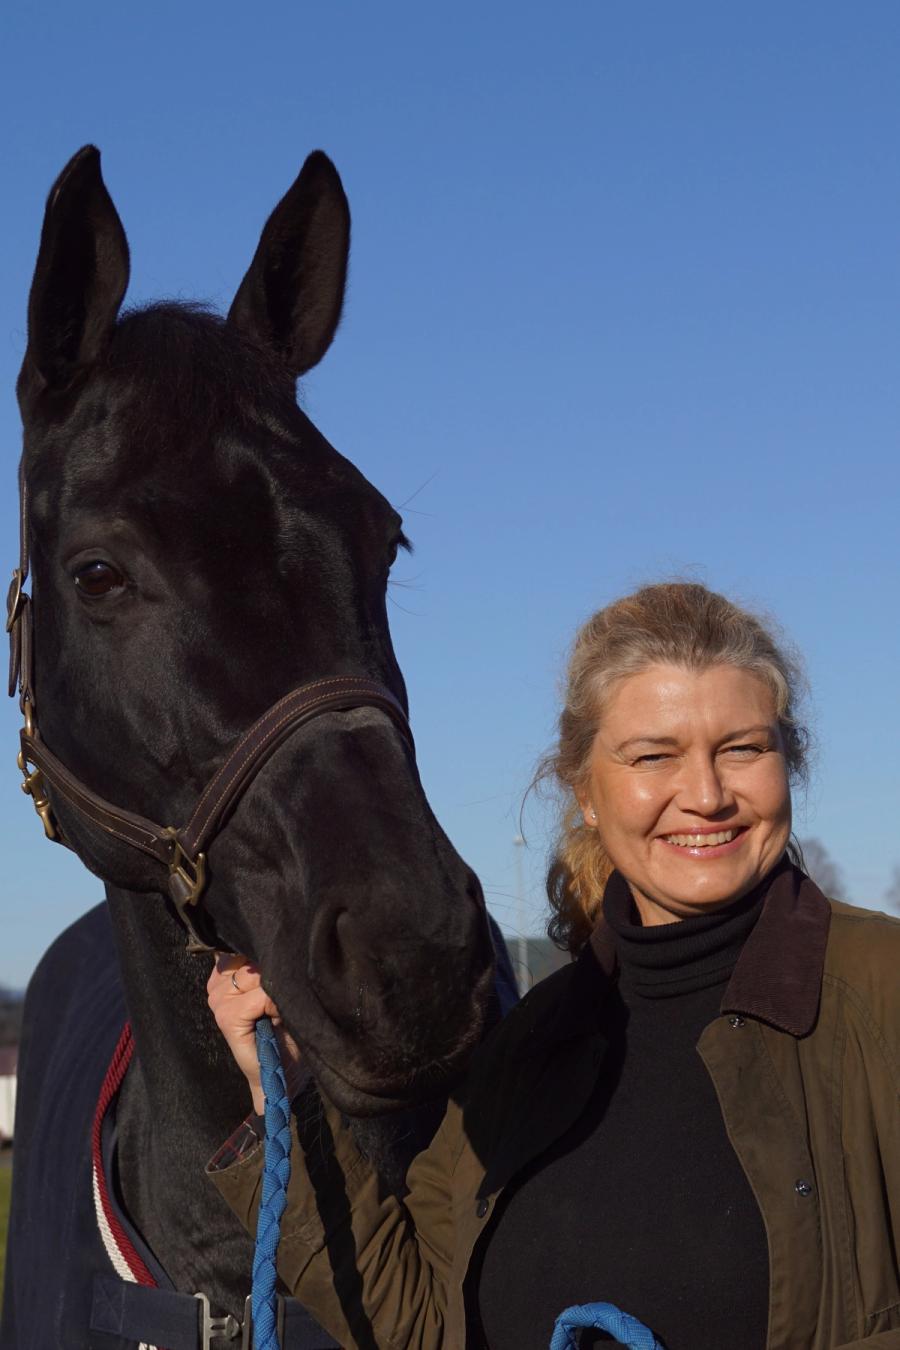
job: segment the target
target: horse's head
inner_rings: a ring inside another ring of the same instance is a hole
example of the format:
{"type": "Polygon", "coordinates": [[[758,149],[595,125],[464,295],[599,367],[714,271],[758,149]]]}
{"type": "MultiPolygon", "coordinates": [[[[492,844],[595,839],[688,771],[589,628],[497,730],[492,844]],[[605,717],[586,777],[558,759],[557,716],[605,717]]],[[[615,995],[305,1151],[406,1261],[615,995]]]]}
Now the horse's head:
{"type": "MultiPolygon", "coordinates": [[[[28,344],[18,388],[25,430],[24,471],[30,501],[36,710],[45,744],[89,789],[117,805],[166,824],[186,822],[210,778],[249,725],[290,690],[319,678],[360,675],[380,682],[405,706],[405,691],[390,641],[384,601],[389,570],[403,539],[399,515],[353,466],[332,448],[296,405],[295,381],[327,351],[340,318],[349,244],[349,213],[338,175],[324,154],[313,154],[267,224],[226,321],[197,307],[168,304],[119,315],[128,279],[127,241],[91,147],[69,162],[50,194],[30,301],[28,344]]],[[[264,764],[210,848],[204,910],[216,942],[252,957],[327,1093],[353,1115],[411,1101],[444,1082],[479,1034],[492,961],[480,888],[435,821],[423,793],[411,753],[395,724],[375,707],[329,712],[294,731],[264,764]]],[[[174,924],[162,866],[50,793],[66,835],[86,864],[112,885],[157,910],[160,924],[174,924]]]]}

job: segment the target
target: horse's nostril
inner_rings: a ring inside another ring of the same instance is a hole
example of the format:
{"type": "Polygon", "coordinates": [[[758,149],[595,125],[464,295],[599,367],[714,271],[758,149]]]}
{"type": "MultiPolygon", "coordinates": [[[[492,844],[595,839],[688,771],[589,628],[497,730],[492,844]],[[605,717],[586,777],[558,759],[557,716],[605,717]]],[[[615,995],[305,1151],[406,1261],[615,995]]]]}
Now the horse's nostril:
{"type": "Polygon", "coordinates": [[[365,956],[354,933],[354,923],[347,909],[325,909],[315,915],[309,944],[308,973],[310,982],[329,1015],[340,1024],[356,1023],[359,1016],[360,992],[365,984],[365,956]]]}
{"type": "Polygon", "coordinates": [[[349,956],[348,945],[352,927],[349,914],[345,911],[339,911],[323,935],[323,948],[319,955],[335,975],[339,976],[344,972],[349,956]]]}
{"type": "Polygon", "coordinates": [[[320,971],[338,975],[343,969],[347,958],[345,944],[350,937],[349,928],[349,915],[345,909],[324,909],[316,915],[310,937],[309,955],[310,961],[310,973],[313,977],[320,971]]]}

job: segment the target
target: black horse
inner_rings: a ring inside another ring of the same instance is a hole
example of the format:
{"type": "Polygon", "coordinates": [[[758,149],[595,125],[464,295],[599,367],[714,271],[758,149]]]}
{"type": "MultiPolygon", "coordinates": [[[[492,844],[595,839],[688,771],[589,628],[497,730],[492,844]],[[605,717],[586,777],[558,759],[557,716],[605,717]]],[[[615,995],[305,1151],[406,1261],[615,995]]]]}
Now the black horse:
{"type": "MultiPolygon", "coordinates": [[[[119,314],[130,271],[125,233],[101,177],[97,151],[87,146],[71,160],[50,192],[30,300],[27,350],[17,390],[25,429],[23,465],[33,577],[34,709],[45,745],[90,792],[153,820],[183,821],[241,733],[289,690],[332,676],[377,681],[405,708],[405,690],[390,642],[385,603],[388,572],[404,539],[398,514],[297,408],[294,383],[327,352],[341,314],[349,245],[349,212],[339,177],[326,155],[314,153],[270,218],[226,320],[194,305],[160,304],[119,314]]],[[[106,1226],[118,1216],[141,1238],[143,1259],[182,1293],[205,1292],[215,1311],[241,1317],[248,1279],[251,1245],[204,1176],[204,1164],[248,1110],[246,1088],[210,1018],[203,993],[210,961],[190,954],[159,863],[98,824],[50,786],[50,805],[66,841],[106,884],[107,900],[55,943],[32,982],[26,1008],[3,1350],[128,1345],[128,1336],[89,1331],[92,1275],[102,1258],[91,1199],[91,1115],[122,1026],[130,1018],[135,1054],[118,1096],[114,1127],[96,1128],[108,1185],[106,1226]]],[[[292,733],[263,765],[210,848],[203,914],[211,945],[245,953],[256,962],[323,1091],[353,1118],[410,1105],[445,1089],[483,1029],[494,963],[480,888],[439,827],[423,794],[412,754],[395,721],[374,706],[325,713],[292,733]]]]}

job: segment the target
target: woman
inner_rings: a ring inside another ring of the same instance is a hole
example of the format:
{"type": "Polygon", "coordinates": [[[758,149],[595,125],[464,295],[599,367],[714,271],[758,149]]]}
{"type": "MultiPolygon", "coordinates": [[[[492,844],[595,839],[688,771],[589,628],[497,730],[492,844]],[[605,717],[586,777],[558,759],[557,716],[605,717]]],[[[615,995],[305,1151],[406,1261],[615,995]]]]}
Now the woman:
{"type": "MultiPolygon", "coordinates": [[[[335,1113],[309,1090],[298,1099],[298,1150],[278,1264],[285,1281],[344,1345],[408,1350],[546,1350],[556,1314],[572,1303],[609,1300],[649,1325],[669,1350],[816,1350],[900,1346],[900,1115],[898,1111],[900,922],[827,900],[790,858],[791,787],[806,771],[806,736],[797,719],[798,673],[761,621],[698,584],[647,586],[594,615],[575,640],[553,771],[568,796],[558,855],[550,873],[551,931],[578,959],[534,988],[481,1048],[433,1143],[412,1165],[405,1202],[386,1196],[335,1113]]],[[[251,1027],[268,1002],[248,967],[210,977],[210,1003],[260,1104],[251,1027]]],[[[258,1147],[211,1178],[251,1229],[261,1165],[258,1147]]],[[[598,1344],[603,1336],[585,1332],[582,1346],[598,1344]]]]}

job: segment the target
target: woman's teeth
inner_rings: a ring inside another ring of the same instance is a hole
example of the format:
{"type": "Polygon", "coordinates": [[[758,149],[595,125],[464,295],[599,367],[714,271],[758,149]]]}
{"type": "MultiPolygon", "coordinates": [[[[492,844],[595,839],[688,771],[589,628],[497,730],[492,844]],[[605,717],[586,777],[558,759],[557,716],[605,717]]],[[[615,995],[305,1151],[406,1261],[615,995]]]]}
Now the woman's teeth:
{"type": "Polygon", "coordinates": [[[696,834],[679,834],[664,836],[665,841],[680,847],[701,848],[724,844],[730,842],[735,838],[738,831],[734,829],[714,833],[696,834]]]}

